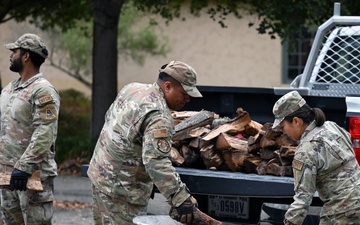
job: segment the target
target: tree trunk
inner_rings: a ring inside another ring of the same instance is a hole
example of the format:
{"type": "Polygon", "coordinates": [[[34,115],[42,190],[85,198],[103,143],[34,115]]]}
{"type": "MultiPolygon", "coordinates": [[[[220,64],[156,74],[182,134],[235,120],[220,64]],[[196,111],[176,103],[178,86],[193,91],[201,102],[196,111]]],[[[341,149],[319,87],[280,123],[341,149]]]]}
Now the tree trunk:
{"type": "Polygon", "coordinates": [[[93,10],[94,15],[93,46],[93,65],[92,100],[91,125],[90,132],[92,137],[97,138],[103,126],[105,113],[117,95],[117,65],[118,59],[117,44],[119,19],[122,6],[124,2],[123,0],[89,0],[90,5],[93,10]]]}

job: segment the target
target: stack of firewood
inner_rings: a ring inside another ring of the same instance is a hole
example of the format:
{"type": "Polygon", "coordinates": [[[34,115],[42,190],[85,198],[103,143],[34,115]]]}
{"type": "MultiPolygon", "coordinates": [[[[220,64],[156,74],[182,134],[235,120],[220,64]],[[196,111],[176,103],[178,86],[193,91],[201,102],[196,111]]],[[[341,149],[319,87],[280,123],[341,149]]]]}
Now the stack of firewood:
{"type": "Polygon", "coordinates": [[[173,116],[175,123],[175,133],[173,137],[173,144],[171,152],[171,159],[174,165],[184,167],[238,172],[255,173],[262,175],[267,174],[282,176],[292,176],[292,162],[297,144],[280,130],[272,129],[272,123],[261,124],[255,121],[251,120],[249,113],[240,108],[236,111],[237,115],[235,118],[221,118],[216,114],[212,112],[203,110],[198,112],[173,112],[173,116]]]}

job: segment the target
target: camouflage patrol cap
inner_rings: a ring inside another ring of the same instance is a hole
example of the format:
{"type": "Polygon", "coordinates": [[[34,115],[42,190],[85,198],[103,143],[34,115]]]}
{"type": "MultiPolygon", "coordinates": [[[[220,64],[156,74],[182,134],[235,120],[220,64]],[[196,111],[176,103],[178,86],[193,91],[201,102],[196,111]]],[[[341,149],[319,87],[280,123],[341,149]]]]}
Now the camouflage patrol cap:
{"type": "Polygon", "coordinates": [[[196,71],[190,66],[183,62],[179,61],[172,61],[163,69],[158,70],[167,74],[175,79],[180,82],[184,89],[187,93],[188,94],[193,97],[202,97],[201,93],[200,92],[196,87],[196,81],[197,83],[196,76],[196,71]]]}
{"type": "Polygon", "coordinates": [[[38,54],[44,58],[47,58],[48,54],[48,52],[46,49],[46,47],[42,39],[38,36],[34,34],[28,33],[27,33],[23,35],[17,40],[13,43],[5,44],[4,47],[11,50],[19,48],[21,48],[34,52],[38,54]]]}
{"type": "Polygon", "coordinates": [[[306,102],[304,98],[296,91],[291,91],[280,98],[274,105],[273,109],[273,113],[275,117],[275,120],[272,127],[273,128],[277,127],[283,121],[285,117],[291,114],[299,109],[306,104],[306,102]]]}

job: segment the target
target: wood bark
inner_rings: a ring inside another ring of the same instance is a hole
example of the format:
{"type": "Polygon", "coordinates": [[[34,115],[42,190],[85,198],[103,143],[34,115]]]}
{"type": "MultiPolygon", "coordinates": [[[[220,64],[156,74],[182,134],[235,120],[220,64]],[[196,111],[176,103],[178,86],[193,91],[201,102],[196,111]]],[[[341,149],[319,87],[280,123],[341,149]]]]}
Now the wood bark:
{"type": "Polygon", "coordinates": [[[175,133],[173,137],[174,141],[178,140],[183,137],[186,133],[195,128],[203,126],[210,124],[214,119],[215,113],[203,110],[198,113],[192,116],[180,123],[175,126],[175,133]]]}
{"type": "Polygon", "coordinates": [[[180,154],[176,148],[172,147],[170,153],[170,157],[172,162],[179,166],[183,164],[185,161],[185,160],[180,154]]]}
{"type": "Polygon", "coordinates": [[[245,130],[245,126],[250,123],[251,119],[249,115],[246,111],[242,111],[237,117],[227,123],[224,124],[219,126],[211,131],[202,139],[206,141],[211,140],[215,138],[221,133],[236,134],[240,133],[245,130]]]}
{"type": "Polygon", "coordinates": [[[249,152],[248,151],[248,141],[242,140],[240,139],[225,133],[222,133],[217,137],[216,142],[216,149],[219,150],[236,149],[244,152],[245,153],[249,152]]]}
{"type": "MultiPolygon", "coordinates": [[[[32,175],[28,180],[27,185],[27,189],[40,192],[43,191],[43,187],[40,179],[41,173],[40,171],[35,171],[32,175]]],[[[10,183],[11,175],[9,174],[5,174],[0,172],[0,188],[10,189],[10,183]]]]}
{"type": "Polygon", "coordinates": [[[194,219],[192,225],[222,225],[223,223],[215,219],[204,213],[197,208],[195,213],[193,213],[194,219]]]}

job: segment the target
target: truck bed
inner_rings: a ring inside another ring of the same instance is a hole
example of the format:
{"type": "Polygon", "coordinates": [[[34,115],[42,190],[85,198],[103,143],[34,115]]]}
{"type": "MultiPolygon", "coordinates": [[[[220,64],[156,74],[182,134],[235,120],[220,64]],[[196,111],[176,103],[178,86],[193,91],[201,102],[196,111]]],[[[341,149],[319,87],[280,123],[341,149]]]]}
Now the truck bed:
{"type": "MultiPolygon", "coordinates": [[[[222,117],[226,116],[232,118],[236,116],[236,108],[242,108],[249,113],[251,119],[262,124],[275,121],[272,111],[273,106],[278,99],[290,89],[282,88],[269,88],[247,87],[236,87],[214,86],[197,86],[199,90],[202,94],[204,98],[191,98],[190,102],[186,104],[182,110],[185,111],[199,111],[203,109],[217,113],[222,117]]],[[[326,115],[327,119],[336,122],[340,127],[345,127],[346,109],[345,97],[312,96],[303,95],[304,98],[311,107],[316,107],[322,109],[326,115]]],[[[300,94],[303,91],[298,90],[300,94]]]]}

